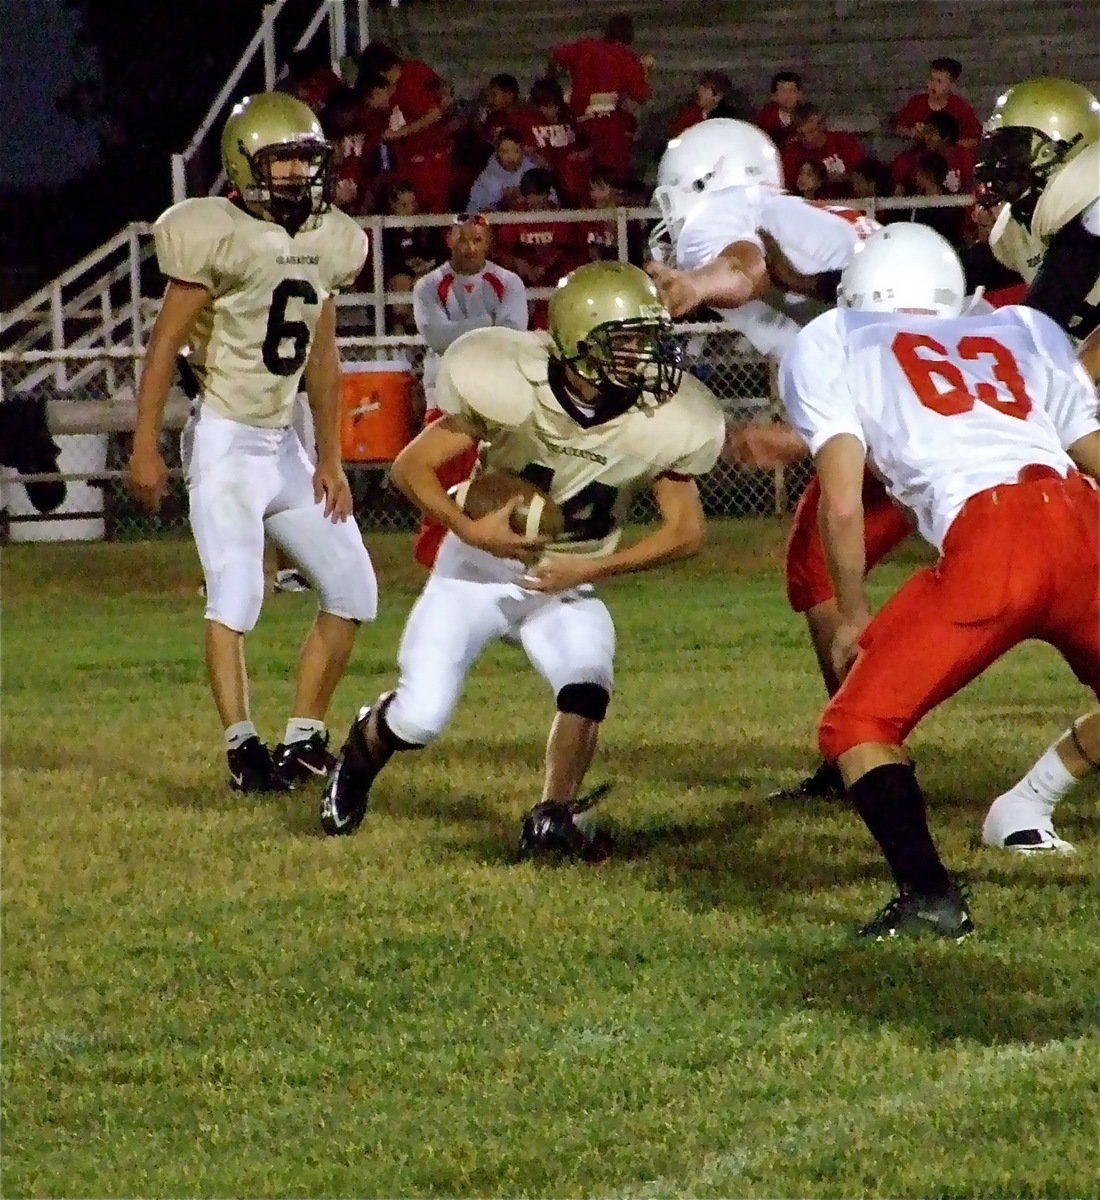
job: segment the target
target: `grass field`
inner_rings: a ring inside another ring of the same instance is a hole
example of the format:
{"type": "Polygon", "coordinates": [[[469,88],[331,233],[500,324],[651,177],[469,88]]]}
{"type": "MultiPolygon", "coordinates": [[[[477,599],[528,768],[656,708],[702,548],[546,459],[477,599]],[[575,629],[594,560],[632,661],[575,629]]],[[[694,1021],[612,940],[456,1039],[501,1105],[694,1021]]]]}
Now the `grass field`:
{"type": "MultiPolygon", "coordinates": [[[[767,793],[812,766],[812,727],[821,696],[799,623],[784,607],[778,573],[782,530],[766,521],[719,524],[696,563],[604,587],[619,630],[618,689],[591,782],[614,781],[606,810],[621,829],[618,855],[600,867],[518,867],[510,861],[522,813],[536,799],[550,699],[517,650],[497,646],[478,664],[448,735],[423,754],[402,756],[378,782],[371,816],[354,839],[319,837],[315,793],[257,802],[228,792],[219,731],[201,670],[199,576],[190,542],[6,549],[3,574],[3,1196],[712,1196],[1096,1197],[1100,1069],[1095,784],[1066,805],[1058,829],[1080,847],[1077,859],[1020,860],[977,846],[986,801],[1026,766],[1087,699],[1047,647],[1024,646],[927,721],[912,740],[945,858],[972,880],[978,934],[965,944],[856,944],[850,931],[889,896],[885,870],[863,826],[840,804],[768,804],[767,793]]],[[[364,633],[332,714],[338,738],[355,708],[391,681],[399,629],[419,583],[403,535],[371,539],[383,588],[381,619],[364,633]]],[[[272,742],[280,739],[297,645],[313,609],[309,596],[276,596],[249,642],[257,723],[272,742]]],[[[912,568],[912,558],[878,572],[879,598],[912,568]]]]}

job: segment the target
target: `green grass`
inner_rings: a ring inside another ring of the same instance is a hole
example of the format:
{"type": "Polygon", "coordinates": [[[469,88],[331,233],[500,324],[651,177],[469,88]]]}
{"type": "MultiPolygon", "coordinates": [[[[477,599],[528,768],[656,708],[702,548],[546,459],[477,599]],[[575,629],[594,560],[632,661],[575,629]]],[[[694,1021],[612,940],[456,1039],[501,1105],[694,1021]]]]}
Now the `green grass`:
{"type": "MultiPolygon", "coordinates": [[[[705,554],[688,567],[619,581],[602,589],[619,626],[618,688],[591,780],[616,782],[606,808],[620,826],[620,853],[604,866],[551,869],[511,864],[520,816],[537,796],[551,700],[518,651],[499,645],[476,667],[453,725],[434,748],[398,759],[379,781],[370,817],[354,839],[319,837],[314,794],[255,802],[227,791],[220,734],[202,675],[195,553],[189,543],[7,548],[3,581],[3,1195],[8,1196],[1096,1196],[1098,1027],[1095,784],[1067,803],[1058,828],[1081,848],[1076,860],[1020,861],[977,846],[984,806],[1087,703],[1084,693],[1047,647],[1024,646],[925,722],[913,741],[944,857],[972,879],[978,935],[963,945],[855,945],[850,931],[889,895],[884,866],[862,825],[839,804],[768,804],[766,793],[812,766],[812,728],[821,697],[799,621],[784,608],[779,575],[781,529],[767,521],[717,524],[705,554]]],[[[380,621],[364,631],[332,713],[337,737],[357,705],[391,684],[398,633],[419,582],[404,536],[371,538],[383,589],[380,621]]],[[[297,647],[313,607],[309,596],[272,597],[249,644],[257,722],[272,742],[280,737],[297,647]]],[[[912,558],[877,573],[879,598],[912,570],[912,558]]]]}

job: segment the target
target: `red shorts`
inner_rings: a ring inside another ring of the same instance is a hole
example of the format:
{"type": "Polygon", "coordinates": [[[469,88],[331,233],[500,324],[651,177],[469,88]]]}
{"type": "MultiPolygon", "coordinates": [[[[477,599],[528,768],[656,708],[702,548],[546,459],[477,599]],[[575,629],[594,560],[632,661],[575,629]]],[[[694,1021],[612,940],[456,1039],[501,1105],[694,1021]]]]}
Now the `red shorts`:
{"type": "Polygon", "coordinates": [[[1100,488],[1075,471],[1064,481],[1050,468],[1030,467],[1021,472],[1021,482],[983,491],[968,500],[948,531],[939,561],[911,577],[878,613],[865,631],[856,663],[822,715],[818,733],[823,755],[833,761],[847,750],[866,743],[900,745],[925,714],[966,685],[1013,646],[1031,637],[1046,641],[1061,653],[1079,680],[1100,697],[1100,488]]]}
{"type": "MultiPolygon", "coordinates": [[[[833,591],[826,564],[818,526],[818,509],[820,498],[820,483],[815,475],[803,494],[797,506],[788,540],[785,565],[788,601],[795,612],[802,613],[832,598],[833,591]]],[[[866,471],[863,490],[866,566],[868,572],[909,534],[911,527],[904,511],[891,501],[882,482],[866,471]]]]}

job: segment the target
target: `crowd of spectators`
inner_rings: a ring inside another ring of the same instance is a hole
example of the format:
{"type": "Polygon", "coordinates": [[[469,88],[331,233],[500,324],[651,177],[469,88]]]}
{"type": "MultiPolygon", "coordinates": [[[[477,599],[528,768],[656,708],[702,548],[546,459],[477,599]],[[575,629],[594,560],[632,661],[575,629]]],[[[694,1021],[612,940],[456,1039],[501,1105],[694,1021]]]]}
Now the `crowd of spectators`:
{"type": "MultiPolygon", "coordinates": [[[[532,220],[501,225],[496,240],[497,258],[530,286],[546,286],[580,263],[602,256],[617,257],[618,227],[613,209],[620,204],[646,205],[649,196],[636,179],[634,155],[639,109],[649,101],[652,57],[635,52],[632,17],[619,13],[608,20],[601,34],[553,46],[544,76],[533,81],[526,95],[515,75],[493,74],[479,96],[463,102],[429,64],[400,56],[380,41],[367,44],[341,78],[324,59],[301,52],[294,58],[283,86],[313,107],[336,146],[336,201],[351,215],[439,213],[532,212],[532,220]],[[558,208],[590,208],[602,215],[585,222],[563,222],[544,215],[558,208]]],[[[905,144],[890,162],[873,157],[853,133],[830,126],[828,113],[807,97],[801,73],[783,69],[772,76],[769,99],[757,109],[726,72],[706,69],[697,78],[692,95],[667,123],[667,137],[674,137],[701,120],[724,115],[756,122],[778,143],[788,189],[818,203],[848,197],[964,195],[972,186],[973,150],[980,132],[978,117],[956,89],[963,68],[956,59],[938,57],[930,63],[926,86],[886,120],[885,127],[905,144]]],[[[404,292],[447,258],[441,230],[412,226],[387,230],[384,255],[387,289],[404,292]]],[[[913,210],[957,242],[981,239],[981,225],[958,207],[913,210]]],[[[391,308],[390,324],[396,332],[412,329],[411,309],[391,308]]],[[[642,257],[641,230],[630,228],[632,257],[642,257]]]]}

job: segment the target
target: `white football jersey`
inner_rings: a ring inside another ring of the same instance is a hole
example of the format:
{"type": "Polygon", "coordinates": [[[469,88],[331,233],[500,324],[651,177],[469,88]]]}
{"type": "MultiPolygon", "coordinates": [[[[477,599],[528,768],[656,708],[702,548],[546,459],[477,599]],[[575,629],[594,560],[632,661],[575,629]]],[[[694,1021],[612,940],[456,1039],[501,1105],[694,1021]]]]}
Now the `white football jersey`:
{"type": "Polygon", "coordinates": [[[282,428],[290,424],[294,400],[322,306],[335,291],[353,281],[366,259],[368,242],[365,232],[352,218],[334,209],[292,237],[281,225],[251,215],[229,200],[218,196],[187,199],[164,212],[152,227],[160,270],[171,279],[200,284],[212,293],[212,301],[199,316],[191,333],[189,362],[202,384],[202,402],[222,417],[257,426],[282,428]]]}
{"type": "MultiPolygon", "coordinates": [[[[794,268],[807,276],[845,269],[857,245],[879,226],[863,212],[838,206],[821,205],[760,185],[727,188],[707,193],[687,219],[675,245],[676,267],[690,271],[714,261],[727,246],[740,241],[752,242],[763,254],[765,247],[759,231],[764,229],[778,244],[794,268]]],[[[719,309],[723,320],[746,337],[756,351],[779,360],[802,328],[835,304],[771,288],[764,296],[734,309],[719,309]]]]}
{"type": "Polygon", "coordinates": [[[586,427],[579,424],[560,406],[547,379],[551,347],[548,335],[498,327],[467,332],[444,352],[437,382],[436,404],[445,413],[462,417],[473,426],[482,442],[477,472],[503,470],[523,475],[558,502],[565,516],[567,540],[554,544],[552,550],[595,557],[614,551],[635,498],[663,474],[698,476],[713,468],[725,438],[724,416],[713,394],[700,382],[686,372],[678,393],[649,414],[635,408],[607,422],[586,427]]]}
{"type": "Polygon", "coordinates": [[[1016,482],[1021,469],[1031,464],[1051,467],[1064,477],[1074,466],[1064,448],[1100,427],[1096,394],[1065,333],[1045,315],[1021,306],[1010,306],[988,313],[950,319],[838,309],[819,318],[802,332],[780,368],[780,389],[789,418],[815,455],[834,435],[851,434],[860,440],[893,497],[915,514],[922,536],[939,548],[955,516],[971,496],[1000,484],[1016,482]]]}

